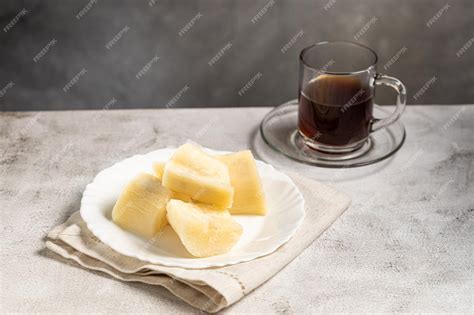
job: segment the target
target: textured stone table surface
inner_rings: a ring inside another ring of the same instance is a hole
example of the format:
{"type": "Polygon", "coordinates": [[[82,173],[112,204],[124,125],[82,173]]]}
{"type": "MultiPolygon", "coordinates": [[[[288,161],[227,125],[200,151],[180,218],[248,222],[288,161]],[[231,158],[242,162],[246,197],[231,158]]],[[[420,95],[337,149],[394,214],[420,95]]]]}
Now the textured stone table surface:
{"type": "Polygon", "coordinates": [[[264,147],[256,135],[259,123],[270,108],[253,108],[32,112],[0,112],[0,141],[2,154],[0,158],[1,250],[1,312],[86,313],[141,313],[180,314],[197,312],[164,289],[137,283],[124,283],[97,272],[88,271],[62,260],[44,249],[44,234],[79,208],[82,191],[97,172],[131,155],[181,144],[190,138],[208,147],[225,150],[252,148],[258,157],[283,170],[293,170],[332,185],[349,193],[354,198],[351,207],[317,240],[297,258],[269,281],[223,313],[231,314],[252,313],[287,314],[295,313],[380,311],[387,312],[473,312],[474,173],[474,105],[456,106],[409,106],[402,119],[407,129],[407,141],[394,157],[375,165],[353,169],[326,169],[301,165],[277,156],[264,147]]]}

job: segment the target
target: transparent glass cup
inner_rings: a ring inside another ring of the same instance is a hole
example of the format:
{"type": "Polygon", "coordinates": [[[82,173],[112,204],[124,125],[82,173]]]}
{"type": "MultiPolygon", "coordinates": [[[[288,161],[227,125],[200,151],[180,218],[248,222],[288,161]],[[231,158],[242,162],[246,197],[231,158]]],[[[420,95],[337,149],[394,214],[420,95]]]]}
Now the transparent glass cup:
{"type": "Polygon", "coordinates": [[[298,130],[306,145],[313,149],[332,154],[349,154],[369,145],[370,133],[387,126],[398,120],[404,110],[406,101],[406,89],[401,81],[393,77],[377,73],[376,66],[378,57],[373,50],[360,44],[346,41],[334,41],[317,43],[302,50],[300,56],[298,105],[298,130]],[[397,93],[396,110],[386,118],[374,118],[372,114],[374,102],[375,86],[381,84],[391,86],[397,93]]]}

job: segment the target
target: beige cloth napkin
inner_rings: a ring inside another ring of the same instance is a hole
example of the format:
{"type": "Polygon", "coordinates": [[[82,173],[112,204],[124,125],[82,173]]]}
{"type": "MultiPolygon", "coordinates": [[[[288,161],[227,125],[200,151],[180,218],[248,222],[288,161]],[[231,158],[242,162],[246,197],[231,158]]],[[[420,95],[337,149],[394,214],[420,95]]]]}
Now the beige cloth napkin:
{"type": "Polygon", "coordinates": [[[209,312],[216,312],[236,302],[269,279],[295,258],[307,247],[347,209],[351,200],[348,195],[323,184],[300,176],[296,174],[289,174],[302,193],[305,199],[306,215],[302,224],[295,234],[287,243],[271,254],[248,262],[218,268],[198,269],[188,269],[150,264],[131,257],[124,256],[114,251],[98,240],[87,228],[85,223],[80,216],[79,212],[74,213],[65,223],[54,228],[48,235],[46,243],[47,248],[68,259],[73,260],[85,268],[101,271],[123,281],[133,281],[162,286],[187,303],[199,309],[209,312]]]}

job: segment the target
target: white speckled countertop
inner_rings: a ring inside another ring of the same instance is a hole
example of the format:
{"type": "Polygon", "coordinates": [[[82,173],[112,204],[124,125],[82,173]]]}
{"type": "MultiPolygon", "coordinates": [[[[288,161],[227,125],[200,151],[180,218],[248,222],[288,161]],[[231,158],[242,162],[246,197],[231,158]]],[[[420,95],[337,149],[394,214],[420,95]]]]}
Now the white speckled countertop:
{"type": "Polygon", "coordinates": [[[78,210],[82,191],[98,171],[128,156],[170,146],[176,146],[190,139],[209,147],[224,150],[253,149],[257,156],[281,169],[293,170],[332,185],[353,195],[353,204],[339,220],[296,259],[273,278],[235,305],[222,312],[230,314],[256,313],[277,314],[328,312],[473,312],[474,174],[474,105],[452,106],[408,106],[402,119],[407,129],[407,141],[394,157],[374,165],[353,169],[325,169],[303,165],[276,156],[255,139],[257,127],[269,108],[186,109],[95,111],[24,112],[0,112],[0,142],[2,154],[0,158],[1,250],[1,312],[86,313],[140,313],[181,314],[198,312],[163,289],[142,284],[120,282],[100,273],[88,271],[64,261],[44,249],[44,234],[53,226],[63,222],[72,212],[78,210]]]}

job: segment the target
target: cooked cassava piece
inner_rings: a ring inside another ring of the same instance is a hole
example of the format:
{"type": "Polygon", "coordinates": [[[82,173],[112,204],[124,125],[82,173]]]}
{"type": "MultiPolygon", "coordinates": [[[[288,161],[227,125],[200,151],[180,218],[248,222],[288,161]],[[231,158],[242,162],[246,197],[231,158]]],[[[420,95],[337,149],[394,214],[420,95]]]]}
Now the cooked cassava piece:
{"type": "Polygon", "coordinates": [[[228,210],[232,214],[242,214],[265,215],[267,210],[263,188],[254,157],[253,158],[252,152],[248,150],[226,155],[220,155],[215,157],[227,165],[230,177],[231,183],[234,189],[234,194],[232,207],[228,210]]]}
{"type": "MultiPolygon", "coordinates": [[[[163,175],[165,164],[167,163],[163,162],[154,162],[153,165],[153,169],[156,177],[159,178],[159,179],[161,183],[163,175]]],[[[180,193],[173,191],[170,190],[172,199],[178,199],[187,202],[191,201],[191,197],[185,194],[180,193]]]]}
{"type": "Polygon", "coordinates": [[[145,173],[141,173],[128,183],[124,190],[123,190],[112,211],[112,218],[115,223],[127,230],[145,237],[150,238],[160,231],[167,224],[166,213],[166,206],[171,196],[170,191],[162,185],[160,180],[155,176],[145,173]]]}
{"type": "Polygon", "coordinates": [[[167,206],[167,217],[170,224],[189,253],[197,257],[205,257],[223,254],[229,251],[238,241],[242,234],[242,227],[232,217],[227,210],[217,210],[207,205],[192,203],[186,203],[179,200],[171,199],[167,206]]]}
{"type": "Polygon", "coordinates": [[[195,145],[188,143],[179,147],[172,157],[165,165],[163,175],[162,182],[164,186],[173,191],[189,196],[195,201],[209,204],[222,209],[230,208],[232,205],[234,189],[231,185],[227,166],[222,162],[204,152],[202,149],[195,145]]]}
{"type": "Polygon", "coordinates": [[[154,162],[153,164],[153,168],[155,176],[159,178],[161,182],[163,176],[164,168],[166,163],[164,162],[154,162]]]}

